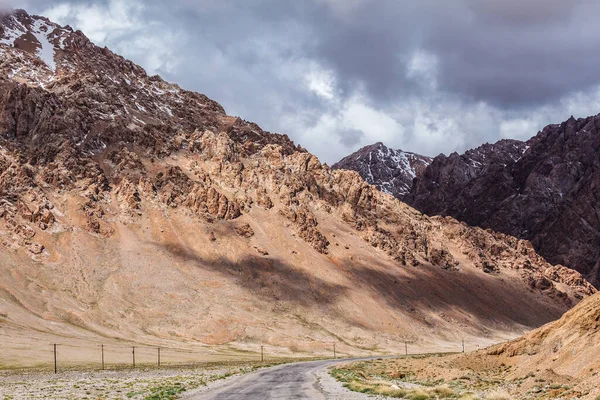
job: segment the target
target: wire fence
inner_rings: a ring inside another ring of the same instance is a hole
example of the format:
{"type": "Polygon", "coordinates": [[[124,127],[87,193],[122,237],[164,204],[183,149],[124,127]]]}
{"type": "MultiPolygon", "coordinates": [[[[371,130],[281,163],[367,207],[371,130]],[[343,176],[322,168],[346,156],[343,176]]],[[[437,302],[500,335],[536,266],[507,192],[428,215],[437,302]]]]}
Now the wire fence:
{"type": "Polygon", "coordinates": [[[333,350],[333,344],[313,346],[313,352],[306,352],[303,346],[294,346],[298,352],[273,346],[263,345],[256,345],[250,346],[246,349],[211,348],[191,349],[183,349],[164,346],[158,346],[134,344],[94,344],[90,345],[65,343],[58,342],[32,345],[18,345],[0,346],[0,369],[32,369],[56,372],[78,370],[105,370],[131,368],[151,368],[240,363],[264,363],[282,359],[305,358],[332,358],[338,356],[337,349],[333,350]]]}
{"type": "Polygon", "coordinates": [[[57,373],[68,371],[91,370],[105,370],[195,366],[206,365],[204,366],[241,363],[263,363],[296,359],[331,359],[386,355],[409,355],[439,353],[456,353],[479,350],[479,345],[467,344],[463,341],[437,346],[429,346],[406,341],[399,343],[397,350],[392,353],[373,350],[364,350],[339,342],[315,343],[295,343],[285,347],[255,344],[247,345],[244,349],[222,348],[216,351],[212,348],[192,349],[185,349],[151,345],[102,343],[95,344],[52,343],[31,345],[11,346],[5,349],[0,344],[0,369],[26,369],[30,368],[57,373]]]}

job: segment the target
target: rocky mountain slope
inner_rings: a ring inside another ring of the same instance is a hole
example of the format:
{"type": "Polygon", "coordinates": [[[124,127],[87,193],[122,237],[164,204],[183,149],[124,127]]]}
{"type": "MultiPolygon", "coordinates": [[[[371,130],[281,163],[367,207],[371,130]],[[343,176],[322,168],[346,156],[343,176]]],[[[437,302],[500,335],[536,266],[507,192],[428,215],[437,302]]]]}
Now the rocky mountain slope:
{"type": "Polygon", "coordinates": [[[338,342],[341,354],[394,351],[401,340],[441,344],[472,336],[491,342],[553,321],[583,298],[596,291],[577,272],[545,262],[528,243],[503,234],[470,227],[451,218],[428,217],[368,184],[355,172],[331,169],[283,135],[267,133],[254,124],[226,114],[218,103],[147,74],[141,67],[91,42],[80,32],[19,11],[0,17],[0,345],[4,363],[41,361],[24,350],[61,338],[77,344],[122,339],[140,343],[254,351],[259,343],[290,352],[312,352],[323,343],[338,342]]]}
{"type": "Polygon", "coordinates": [[[367,146],[348,156],[332,166],[333,169],[339,169],[352,170],[358,172],[362,178],[370,184],[374,185],[380,190],[396,197],[401,198],[410,192],[413,183],[413,179],[422,173],[432,160],[431,158],[413,153],[392,149],[380,142],[373,145],[367,146]]]}
{"type": "Polygon", "coordinates": [[[462,155],[438,156],[416,181],[410,194],[403,199],[418,209],[430,215],[450,215],[469,224],[489,228],[531,241],[538,252],[550,262],[568,266],[581,272],[595,285],[600,285],[600,211],[598,202],[600,183],[600,135],[598,131],[600,116],[577,119],[572,118],[561,124],[548,126],[527,142],[505,140],[492,145],[487,144],[462,155]]]}
{"type": "Polygon", "coordinates": [[[576,307],[565,314],[562,318],[511,342],[491,348],[486,354],[508,361],[511,365],[515,365],[516,369],[512,374],[535,374],[540,372],[540,366],[544,366],[541,374],[570,384],[574,398],[597,398],[600,394],[600,378],[597,373],[600,368],[600,295],[595,295],[582,302],[576,307]]]}

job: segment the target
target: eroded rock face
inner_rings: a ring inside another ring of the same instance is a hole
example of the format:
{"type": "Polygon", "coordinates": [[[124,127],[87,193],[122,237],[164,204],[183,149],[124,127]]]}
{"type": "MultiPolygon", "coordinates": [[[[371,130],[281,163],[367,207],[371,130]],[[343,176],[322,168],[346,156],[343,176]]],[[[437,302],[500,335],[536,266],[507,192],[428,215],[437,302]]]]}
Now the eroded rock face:
{"type": "Polygon", "coordinates": [[[600,184],[599,132],[600,116],[577,119],[572,118],[561,124],[548,126],[527,142],[503,141],[471,150],[462,155],[438,156],[417,180],[411,192],[404,200],[427,214],[449,215],[473,225],[489,228],[531,241],[536,250],[552,263],[566,265],[583,273],[589,281],[596,285],[600,284],[600,213],[598,199],[600,184]]]}
{"type": "Polygon", "coordinates": [[[318,229],[318,222],[314,215],[305,207],[301,207],[295,211],[293,209],[289,208],[281,210],[280,213],[295,224],[297,228],[298,235],[303,239],[314,247],[314,249],[323,254],[327,254],[327,249],[330,244],[328,240],[318,229]]]}
{"type": "Polygon", "coordinates": [[[432,158],[413,153],[390,149],[382,143],[377,143],[373,145],[367,146],[348,156],[332,166],[333,169],[343,169],[356,171],[368,182],[384,192],[400,198],[409,193],[412,187],[414,178],[420,175],[431,162],[432,158]]]}
{"type": "Polygon", "coordinates": [[[247,223],[243,223],[235,227],[235,230],[238,235],[246,238],[250,238],[254,235],[254,231],[251,226],[247,223]]]}

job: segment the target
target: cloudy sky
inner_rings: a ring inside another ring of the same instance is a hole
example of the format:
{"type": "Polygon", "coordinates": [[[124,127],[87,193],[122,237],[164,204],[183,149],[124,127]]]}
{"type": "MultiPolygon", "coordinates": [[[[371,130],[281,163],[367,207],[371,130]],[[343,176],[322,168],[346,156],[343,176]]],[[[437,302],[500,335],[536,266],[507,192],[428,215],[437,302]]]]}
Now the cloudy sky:
{"type": "Polygon", "coordinates": [[[503,138],[528,139],[548,123],[558,123],[572,115],[579,117],[600,113],[600,26],[597,21],[600,3],[594,0],[193,0],[99,0],[0,0],[0,6],[24,7],[31,13],[46,15],[55,21],[82,30],[97,44],[104,45],[142,65],[151,74],[157,73],[187,89],[199,91],[220,102],[229,113],[259,123],[264,129],[286,134],[330,164],[363,146],[381,141],[392,147],[429,155],[458,151],[503,138]]]}

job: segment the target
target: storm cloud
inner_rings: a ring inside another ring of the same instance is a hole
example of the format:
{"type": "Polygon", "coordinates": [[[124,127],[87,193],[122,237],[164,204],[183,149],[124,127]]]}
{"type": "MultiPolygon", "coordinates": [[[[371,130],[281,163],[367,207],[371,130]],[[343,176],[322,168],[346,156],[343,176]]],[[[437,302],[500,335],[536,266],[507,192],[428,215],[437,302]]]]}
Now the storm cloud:
{"type": "Polygon", "coordinates": [[[229,113],[258,122],[264,129],[285,133],[330,164],[360,147],[379,141],[393,147],[429,155],[458,151],[503,138],[527,139],[548,123],[558,123],[571,115],[582,116],[600,113],[600,77],[596,67],[600,61],[600,26],[596,21],[600,4],[590,0],[317,0],[288,1],[274,0],[174,0],[167,2],[152,0],[67,1],[63,0],[0,1],[0,7],[20,7],[83,31],[98,45],[104,45],[142,65],[151,74],[156,73],[188,89],[199,91],[220,102],[229,113]]]}

